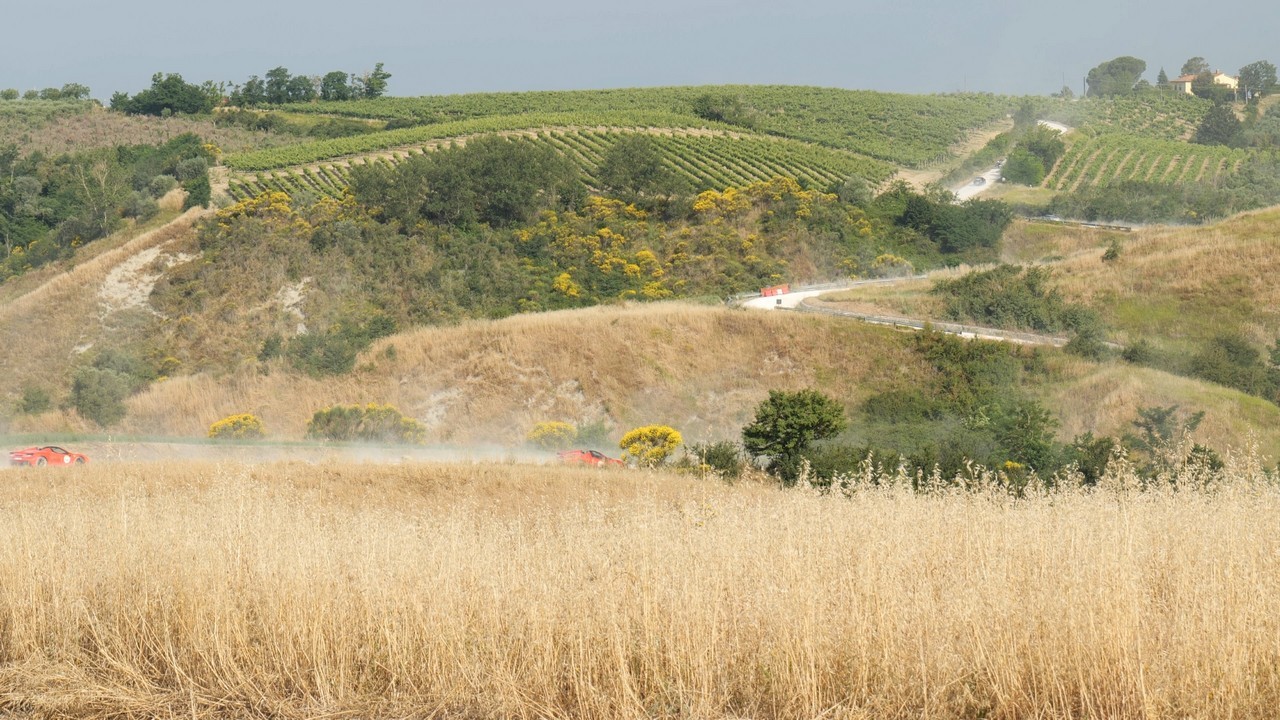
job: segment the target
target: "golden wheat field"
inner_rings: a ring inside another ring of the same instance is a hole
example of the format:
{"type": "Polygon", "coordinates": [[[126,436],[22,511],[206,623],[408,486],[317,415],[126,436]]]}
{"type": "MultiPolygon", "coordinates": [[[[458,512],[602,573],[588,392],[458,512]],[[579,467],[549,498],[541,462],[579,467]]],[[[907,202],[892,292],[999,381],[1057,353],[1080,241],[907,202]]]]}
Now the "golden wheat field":
{"type": "Polygon", "coordinates": [[[896,477],[871,470],[834,494],[666,473],[614,472],[514,464],[102,463],[79,472],[4,471],[0,508],[0,717],[520,718],[1274,718],[1280,697],[1280,489],[1249,457],[1234,459],[1205,490],[1138,490],[1123,466],[1098,491],[1065,491],[1014,499],[995,489],[911,491],[896,477]]]}

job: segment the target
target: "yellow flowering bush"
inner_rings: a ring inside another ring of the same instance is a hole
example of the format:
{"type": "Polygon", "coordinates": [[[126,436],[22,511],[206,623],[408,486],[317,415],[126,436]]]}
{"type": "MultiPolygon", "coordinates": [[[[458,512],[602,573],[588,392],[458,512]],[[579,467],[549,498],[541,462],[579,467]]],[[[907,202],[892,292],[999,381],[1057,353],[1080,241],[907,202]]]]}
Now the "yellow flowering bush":
{"type": "Polygon", "coordinates": [[[262,421],[253,414],[243,413],[226,417],[212,424],[208,433],[208,437],[214,439],[257,439],[265,437],[265,431],[262,421]]]}
{"type": "Polygon", "coordinates": [[[683,442],[683,438],[677,430],[665,425],[650,425],[636,428],[626,433],[619,442],[619,446],[623,451],[623,459],[634,459],[641,466],[652,467],[663,463],[683,442]]]}
{"type": "Polygon", "coordinates": [[[533,445],[546,450],[558,450],[567,448],[574,444],[578,437],[577,428],[571,424],[559,421],[544,421],[536,424],[526,435],[526,441],[533,445]]]}

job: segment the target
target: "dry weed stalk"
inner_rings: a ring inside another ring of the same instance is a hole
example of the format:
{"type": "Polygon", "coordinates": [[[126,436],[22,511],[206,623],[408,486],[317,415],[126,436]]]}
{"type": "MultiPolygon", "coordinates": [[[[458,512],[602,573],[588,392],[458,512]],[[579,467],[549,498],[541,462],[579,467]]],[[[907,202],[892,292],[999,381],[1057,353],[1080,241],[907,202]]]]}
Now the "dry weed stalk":
{"type": "Polygon", "coordinates": [[[839,718],[1271,717],[1280,703],[1280,536],[1275,531],[1280,492],[1252,457],[1234,457],[1210,484],[1167,482],[1146,491],[1122,462],[1100,489],[1044,492],[1013,500],[995,477],[974,468],[968,491],[948,482],[918,494],[903,473],[867,465],[844,494],[785,491],[750,483],[729,486],[682,477],[511,465],[103,464],[71,477],[10,471],[0,517],[0,710],[39,715],[272,716],[839,718]]]}

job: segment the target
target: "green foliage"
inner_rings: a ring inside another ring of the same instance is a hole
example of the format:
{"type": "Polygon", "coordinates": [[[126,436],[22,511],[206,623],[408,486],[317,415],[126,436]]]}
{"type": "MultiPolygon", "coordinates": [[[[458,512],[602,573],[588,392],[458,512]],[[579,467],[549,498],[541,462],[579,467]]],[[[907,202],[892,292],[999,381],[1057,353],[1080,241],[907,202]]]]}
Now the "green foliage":
{"type": "Polygon", "coordinates": [[[1180,69],[1180,76],[1197,75],[1211,72],[1211,66],[1205,58],[1200,56],[1196,56],[1187,60],[1180,69]]]}
{"type": "Polygon", "coordinates": [[[199,86],[185,82],[179,74],[156,73],[152,78],[152,84],[149,89],[141,91],[131,98],[126,93],[115,93],[110,100],[112,109],[131,114],[139,114],[160,116],[177,113],[190,114],[208,114],[220,99],[221,92],[209,83],[199,86]]]}
{"type": "Polygon", "coordinates": [[[126,416],[126,408],[124,402],[131,390],[131,383],[128,377],[115,370],[92,367],[80,368],[74,376],[71,395],[71,403],[80,416],[91,421],[104,428],[114,425],[126,416]]]}
{"type": "Polygon", "coordinates": [[[304,333],[290,339],[284,353],[294,368],[316,377],[346,374],[353,369],[357,355],[375,340],[395,332],[395,322],[385,315],[376,314],[362,320],[339,322],[324,331],[304,333]]]}
{"type": "Polygon", "coordinates": [[[847,426],[843,407],[835,400],[815,390],[810,389],[793,392],[771,390],[768,398],[757,407],[753,422],[742,429],[743,447],[752,457],[769,459],[769,470],[780,478],[785,485],[792,485],[798,480],[803,453],[815,442],[836,435],[847,426]]]}
{"type": "Polygon", "coordinates": [[[68,256],[80,245],[99,239],[116,230],[122,217],[148,218],[156,212],[154,204],[148,201],[149,189],[158,175],[172,173],[177,164],[188,158],[203,158],[207,152],[198,137],[183,133],[161,146],[118,146],[50,159],[37,152],[21,157],[15,147],[0,147],[0,237],[5,245],[0,260],[0,280],[68,256]]]}
{"type": "Polygon", "coordinates": [[[560,207],[562,200],[581,196],[582,189],[576,169],[563,157],[546,147],[530,142],[490,136],[474,140],[465,145],[415,157],[393,168],[380,165],[365,165],[353,170],[352,190],[357,200],[369,206],[384,206],[384,210],[403,224],[412,224],[416,217],[454,226],[467,226],[481,223],[496,226],[530,221],[541,210],[560,207]]]}
{"type": "Polygon", "coordinates": [[[1269,95],[1277,84],[1277,69],[1275,65],[1265,60],[1261,60],[1241,67],[1238,74],[1241,88],[1249,91],[1256,95],[1269,95]]]}
{"type": "Polygon", "coordinates": [[[1101,257],[1101,260],[1105,263],[1110,263],[1119,259],[1121,252],[1119,241],[1113,238],[1108,245],[1107,249],[1101,257]]]}
{"type": "Polygon", "coordinates": [[[685,451],[687,456],[698,470],[712,472],[724,480],[732,481],[739,478],[747,465],[742,450],[737,444],[730,441],[717,441],[715,442],[699,443],[688,446],[685,451]]]}
{"type": "Polygon", "coordinates": [[[202,174],[184,182],[182,186],[187,194],[182,208],[187,209],[194,207],[207,207],[211,200],[211,185],[207,174],[202,174]]]}
{"type": "Polygon", "coordinates": [[[758,125],[760,113],[746,101],[742,95],[737,95],[706,93],[695,99],[692,104],[693,114],[705,119],[748,128],[755,129],[758,125]]]}
{"type": "Polygon", "coordinates": [[[1010,182],[1031,186],[1038,186],[1044,179],[1046,172],[1046,167],[1041,159],[1024,148],[1020,147],[1012,151],[1001,170],[1003,178],[1010,182]]]}
{"type": "Polygon", "coordinates": [[[918,194],[904,183],[896,182],[877,198],[871,209],[874,214],[891,219],[895,224],[913,230],[937,245],[937,251],[946,254],[963,255],[972,259],[986,258],[997,248],[1003,232],[1012,221],[1012,211],[1005,203],[994,200],[971,199],[960,205],[953,204],[950,197],[934,197],[918,194]]]}
{"type": "Polygon", "coordinates": [[[1088,97],[1104,97],[1131,93],[1146,68],[1146,62],[1131,56],[1121,56],[1101,64],[1090,70],[1086,78],[1088,97]]]}
{"type": "Polygon", "coordinates": [[[643,467],[655,467],[665,462],[683,442],[681,434],[672,427],[661,425],[650,425],[636,428],[624,434],[618,445],[623,451],[623,460],[631,459],[643,467]]]}
{"type": "MultiPolygon", "coordinates": [[[[470,132],[447,132],[442,125],[483,122],[490,131],[551,127],[684,127],[719,126],[719,122],[700,118],[694,113],[694,103],[703,95],[741,97],[744,107],[757,108],[758,133],[808,142],[912,166],[923,166],[948,158],[951,147],[972,129],[1001,118],[1013,108],[1011,99],[983,94],[919,96],[787,86],[724,86],[712,88],[703,87],[478,94],[323,103],[290,106],[289,111],[377,119],[416,125],[380,147],[398,147],[422,141],[405,137],[453,137],[470,132]],[[574,108],[576,113],[564,113],[564,108],[574,108]]],[[[265,169],[296,164],[288,162],[245,169],[265,169]]],[[[317,160],[351,153],[338,153],[311,158],[317,160]]]]}
{"type": "Polygon", "coordinates": [[[1081,475],[1084,486],[1095,486],[1104,475],[1107,467],[1114,456],[1119,445],[1115,439],[1110,437],[1095,437],[1091,431],[1075,437],[1065,449],[1061,459],[1064,466],[1073,466],[1081,475]]]}
{"type": "Polygon", "coordinates": [[[1046,170],[1054,166],[1065,150],[1065,145],[1059,131],[1050,127],[1042,125],[1034,125],[1023,133],[1018,139],[1018,147],[1026,151],[1040,160],[1046,170]]]}
{"type": "Polygon", "coordinates": [[[332,406],[315,412],[307,425],[306,438],[311,439],[344,442],[366,442],[400,444],[422,444],[426,435],[426,427],[419,422],[403,415],[393,406],[371,403],[364,406],[332,406]]]}
{"type": "Polygon", "coordinates": [[[48,391],[42,387],[32,386],[24,386],[22,396],[17,404],[16,410],[22,414],[35,415],[48,411],[52,406],[52,400],[48,391]]]}
{"type": "Polygon", "coordinates": [[[968,273],[952,280],[941,279],[935,282],[931,293],[945,298],[947,315],[951,319],[1011,329],[1017,328],[1046,332],[1055,332],[1077,329],[1094,318],[1085,307],[1065,302],[1060,293],[1049,285],[1053,271],[1044,267],[1024,268],[1012,265],[1001,265],[990,270],[968,273]]]}
{"type": "Polygon", "coordinates": [[[544,421],[536,424],[526,435],[525,439],[528,443],[545,450],[560,450],[570,448],[578,439],[578,431],[576,427],[569,423],[558,421],[544,421]]]}
{"type": "Polygon", "coordinates": [[[1242,125],[1231,107],[1225,104],[1217,104],[1209,111],[1195,133],[1194,142],[1204,145],[1220,145],[1233,147],[1239,144],[1242,130],[1242,125]]]}
{"type": "Polygon", "coordinates": [[[599,167],[598,176],[603,188],[624,197],[667,196],[684,192],[685,184],[665,163],[663,152],[657,141],[647,134],[632,134],[623,137],[614,143],[606,152],[599,167]]]}
{"type": "Polygon", "coordinates": [[[160,174],[152,178],[147,185],[147,191],[151,197],[159,199],[178,186],[178,182],[172,175],[160,174]]]}
{"type": "Polygon", "coordinates": [[[208,437],[212,439],[240,440],[253,439],[260,439],[265,437],[265,429],[261,420],[253,414],[245,413],[226,417],[212,424],[208,432],[208,437]]]}
{"type": "Polygon", "coordinates": [[[1223,332],[1207,342],[1190,360],[1189,371],[1193,376],[1229,387],[1276,402],[1280,397],[1280,370],[1265,361],[1260,350],[1239,332],[1223,332]]]}
{"type": "Polygon", "coordinates": [[[576,427],[576,433],[579,443],[589,447],[593,447],[611,444],[609,437],[610,433],[610,426],[603,419],[585,422],[576,427]]]}

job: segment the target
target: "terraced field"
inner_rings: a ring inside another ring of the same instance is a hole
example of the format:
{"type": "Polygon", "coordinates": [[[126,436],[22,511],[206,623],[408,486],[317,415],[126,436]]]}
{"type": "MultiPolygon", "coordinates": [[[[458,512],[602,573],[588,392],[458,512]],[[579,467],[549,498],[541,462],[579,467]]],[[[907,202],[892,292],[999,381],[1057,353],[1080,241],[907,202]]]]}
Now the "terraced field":
{"type": "MultiPolygon", "coordinates": [[[[894,168],[888,163],[845,151],[789,139],[702,128],[598,127],[558,127],[503,133],[531,142],[546,143],[578,164],[588,185],[597,186],[596,174],[605,155],[616,140],[633,133],[647,133],[658,143],[669,167],[698,190],[739,186],[780,176],[793,177],[806,186],[823,188],[850,176],[860,176],[875,184],[893,175],[894,168]]],[[[457,142],[464,142],[471,135],[437,140],[378,153],[372,157],[307,163],[294,168],[251,174],[242,173],[231,178],[229,191],[237,200],[267,190],[340,196],[347,184],[351,163],[378,162],[392,163],[457,142]]]]}
{"type": "Polygon", "coordinates": [[[1118,133],[1172,141],[1189,139],[1212,105],[1210,101],[1184,94],[1151,92],[1143,94],[1102,99],[1090,98],[1060,103],[1047,109],[1047,117],[1087,132],[1102,134],[1118,133]]]}
{"type": "Polygon", "coordinates": [[[1044,188],[1068,192],[1092,186],[1105,186],[1127,181],[1140,181],[1168,185],[1189,182],[1214,182],[1237,171],[1247,156],[1247,151],[1219,146],[1209,146],[1116,133],[1076,140],[1044,182],[1044,188]]]}
{"type": "Polygon", "coordinates": [[[906,167],[922,167],[949,157],[950,149],[977,129],[1005,117],[1017,105],[1014,98],[985,94],[911,95],[797,86],[698,86],[607,90],[471,94],[288,105],[290,111],[378,119],[429,126],[486,119],[558,114],[571,107],[577,113],[606,117],[605,125],[638,124],[626,117],[676,116],[684,119],[667,126],[704,125],[715,116],[739,129],[800,140],[870,156],[906,167]]]}

